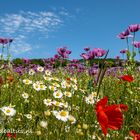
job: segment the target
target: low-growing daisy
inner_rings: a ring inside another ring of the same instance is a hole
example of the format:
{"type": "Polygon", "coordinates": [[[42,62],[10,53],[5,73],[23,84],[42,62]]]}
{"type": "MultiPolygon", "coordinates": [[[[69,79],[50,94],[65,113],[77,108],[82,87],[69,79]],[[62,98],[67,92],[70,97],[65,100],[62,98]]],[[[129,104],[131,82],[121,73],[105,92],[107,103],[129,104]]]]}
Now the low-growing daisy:
{"type": "Polygon", "coordinates": [[[72,93],[68,91],[66,91],[65,90],[64,95],[68,97],[72,97],[72,93]]]}
{"type": "Polygon", "coordinates": [[[35,73],[36,72],[32,69],[29,70],[29,75],[34,75],[35,73]]]}
{"type": "Polygon", "coordinates": [[[28,93],[25,93],[25,91],[22,95],[23,98],[26,99],[29,97],[28,93]]]}
{"type": "Polygon", "coordinates": [[[49,89],[53,91],[56,91],[58,89],[54,86],[49,86],[49,89]]]}
{"type": "Polygon", "coordinates": [[[32,81],[28,79],[25,79],[24,78],[23,83],[27,85],[32,84],[32,81]]]}
{"type": "Polygon", "coordinates": [[[52,79],[53,78],[45,75],[43,75],[43,78],[47,81],[51,81],[52,79]]]}
{"type": "Polygon", "coordinates": [[[44,70],[45,69],[41,66],[38,66],[37,69],[38,72],[43,72],[44,70]]]}
{"type": "Polygon", "coordinates": [[[68,111],[60,110],[62,111],[57,112],[59,111],[53,111],[53,113],[57,119],[65,122],[68,121],[69,117],[69,112],[68,111]]]}
{"type": "Polygon", "coordinates": [[[94,96],[92,95],[87,96],[89,97],[85,97],[85,100],[87,104],[94,104],[95,103],[94,96]]]}
{"type": "Polygon", "coordinates": [[[13,108],[9,106],[5,106],[1,108],[1,109],[4,113],[6,116],[14,116],[16,114],[16,110],[13,108]]]}
{"type": "Polygon", "coordinates": [[[45,70],[45,75],[50,76],[51,75],[51,71],[49,70],[45,70]]]}
{"type": "Polygon", "coordinates": [[[64,104],[61,102],[55,101],[51,102],[54,103],[52,104],[58,107],[63,107],[64,104]]]}
{"type": "Polygon", "coordinates": [[[61,91],[57,90],[59,91],[55,91],[53,94],[54,97],[57,98],[62,98],[63,95],[61,91]]]}
{"type": "Polygon", "coordinates": [[[34,83],[33,86],[33,88],[37,91],[41,90],[40,89],[40,84],[34,83]]]}
{"type": "Polygon", "coordinates": [[[45,85],[41,84],[40,86],[40,90],[46,90],[47,87],[45,85]]]}
{"type": "Polygon", "coordinates": [[[51,99],[44,99],[43,102],[46,106],[51,106],[53,103],[51,99]]]}

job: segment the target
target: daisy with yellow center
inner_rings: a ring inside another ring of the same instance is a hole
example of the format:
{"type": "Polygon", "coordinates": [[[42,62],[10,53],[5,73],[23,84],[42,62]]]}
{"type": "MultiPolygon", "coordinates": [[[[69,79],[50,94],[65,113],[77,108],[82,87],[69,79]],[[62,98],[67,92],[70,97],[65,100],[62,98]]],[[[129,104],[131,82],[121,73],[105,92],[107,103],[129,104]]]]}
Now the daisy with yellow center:
{"type": "Polygon", "coordinates": [[[53,96],[56,98],[62,98],[63,95],[61,91],[57,91],[53,93],[53,96]]]}
{"type": "Polygon", "coordinates": [[[28,94],[24,92],[22,95],[23,98],[26,99],[30,96],[28,94]]]}
{"type": "Polygon", "coordinates": [[[54,86],[49,86],[49,89],[53,91],[56,91],[58,89],[54,86]]]}
{"type": "Polygon", "coordinates": [[[45,75],[50,76],[51,75],[51,71],[49,70],[45,70],[45,75]]]}
{"type": "Polygon", "coordinates": [[[53,86],[57,87],[61,87],[60,86],[59,84],[55,82],[54,84],[53,82],[53,86]]]}
{"type": "Polygon", "coordinates": [[[37,68],[38,73],[39,72],[43,72],[44,70],[44,68],[40,66],[37,68]]]}
{"type": "Polygon", "coordinates": [[[51,102],[54,103],[52,104],[58,107],[63,107],[63,103],[61,102],[55,101],[51,102]]]}
{"type": "Polygon", "coordinates": [[[43,102],[46,106],[51,106],[53,103],[51,99],[44,99],[43,102]]]}
{"type": "Polygon", "coordinates": [[[37,91],[41,90],[40,89],[40,84],[34,83],[33,86],[33,88],[37,91]]]}
{"type": "Polygon", "coordinates": [[[41,84],[40,86],[40,90],[46,90],[47,87],[45,85],[41,84]]]}
{"type": "Polygon", "coordinates": [[[95,102],[94,97],[91,93],[88,97],[85,97],[85,100],[87,104],[92,104],[92,106],[95,102]]]}
{"type": "Polygon", "coordinates": [[[72,97],[72,93],[68,91],[66,91],[65,90],[64,95],[68,97],[72,97]]]}
{"type": "Polygon", "coordinates": [[[4,106],[6,107],[2,107],[1,109],[6,116],[14,116],[16,114],[16,110],[13,108],[9,106],[4,106]]]}
{"type": "Polygon", "coordinates": [[[69,117],[69,112],[64,110],[60,110],[62,111],[53,111],[53,113],[57,119],[65,122],[68,121],[69,117]]]}
{"type": "Polygon", "coordinates": [[[29,70],[29,75],[34,75],[35,73],[36,72],[32,69],[29,70]]]}
{"type": "Polygon", "coordinates": [[[60,80],[56,77],[53,77],[54,82],[55,81],[59,81],[60,80]]]}
{"type": "Polygon", "coordinates": [[[47,81],[51,81],[52,79],[53,78],[45,75],[42,77],[47,81]]]}
{"type": "Polygon", "coordinates": [[[28,79],[25,79],[24,78],[23,83],[27,85],[32,84],[32,81],[28,79]]]}

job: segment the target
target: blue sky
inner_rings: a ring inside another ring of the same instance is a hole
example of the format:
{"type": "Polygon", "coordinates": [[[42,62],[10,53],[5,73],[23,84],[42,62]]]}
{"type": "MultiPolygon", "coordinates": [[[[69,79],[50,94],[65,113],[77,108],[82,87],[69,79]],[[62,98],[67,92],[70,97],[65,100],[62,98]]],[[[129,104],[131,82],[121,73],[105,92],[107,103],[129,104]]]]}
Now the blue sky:
{"type": "MultiPolygon", "coordinates": [[[[120,55],[119,51],[126,48],[126,44],[124,40],[121,40],[116,37],[118,34],[127,28],[129,24],[133,24],[140,23],[140,12],[139,8],[140,2],[139,0],[1,0],[0,9],[0,37],[10,37],[14,38],[14,42],[11,46],[11,50],[12,58],[18,58],[16,57],[25,58],[45,58],[53,56],[55,54],[58,47],[67,46],[72,52],[69,58],[80,58],[80,53],[82,53],[84,47],[99,48],[109,49],[110,51],[108,57],[114,58],[116,55],[120,55]]],[[[138,39],[140,40],[140,35],[138,39]]]]}

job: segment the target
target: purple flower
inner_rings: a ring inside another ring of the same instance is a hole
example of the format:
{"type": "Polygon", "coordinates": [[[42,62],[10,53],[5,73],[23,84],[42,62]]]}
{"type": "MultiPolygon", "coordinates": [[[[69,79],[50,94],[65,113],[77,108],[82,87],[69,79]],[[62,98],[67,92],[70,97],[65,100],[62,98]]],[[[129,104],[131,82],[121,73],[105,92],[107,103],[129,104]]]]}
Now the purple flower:
{"type": "Polygon", "coordinates": [[[30,62],[31,61],[27,58],[23,58],[22,60],[25,64],[29,64],[30,62]]]}
{"type": "Polygon", "coordinates": [[[59,59],[60,56],[57,54],[55,54],[54,57],[55,60],[59,59]]]}
{"type": "Polygon", "coordinates": [[[130,33],[128,29],[127,30],[120,33],[117,37],[121,39],[124,39],[129,36],[130,33]]]}
{"type": "Polygon", "coordinates": [[[120,50],[120,53],[124,54],[125,53],[129,50],[125,49],[124,50],[120,50]]]}
{"type": "Polygon", "coordinates": [[[84,49],[85,51],[89,51],[91,49],[89,47],[85,47],[84,49]]]}
{"type": "Polygon", "coordinates": [[[119,59],[120,59],[120,56],[117,56],[114,58],[119,59]]]}
{"type": "Polygon", "coordinates": [[[94,48],[92,51],[93,54],[94,52],[94,56],[99,57],[101,57],[105,55],[106,53],[106,51],[100,48],[94,48]]]}
{"type": "Polygon", "coordinates": [[[135,41],[131,44],[133,45],[137,48],[140,48],[140,42],[135,41]]]}
{"type": "Polygon", "coordinates": [[[140,25],[138,24],[132,24],[134,25],[129,25],[128,29],[129,29],[130,32],[136,32],[140,29],[140,25]]]}
{"type": "Polygon", "coordinates": [[[14,40],[13,39],[5,38],[0,38],[0,44],[4,44],[2,45],[10,43],[14,40]]]}
{"type": "Polygon", "coordinates": [[[90,67],[88,71],[89,75],[93,76],[97,74],[98,73],[98,69],[94,67],[91,68],[90,67]]]}
{"type": "Polygon", "coordinates": [[[74,63],[78,63],[80,61],[77,59],[73,59],[72,62],[74,63]]]}
{"type": "Polygon", "coordinates": [[[89,60],[90,57],[88,53],[83,53],[79,56],[83,57],[83,59],[88,60],[89,60]]]}
{"type": "Polygon", "coordinates": [[[57,51],[59,55],[63,58],[68,58],[68,55],[72,53],[71,52],[69,49],[68,51],[66,47],[62,47],[64,48],[58,48],[57,51]]]}

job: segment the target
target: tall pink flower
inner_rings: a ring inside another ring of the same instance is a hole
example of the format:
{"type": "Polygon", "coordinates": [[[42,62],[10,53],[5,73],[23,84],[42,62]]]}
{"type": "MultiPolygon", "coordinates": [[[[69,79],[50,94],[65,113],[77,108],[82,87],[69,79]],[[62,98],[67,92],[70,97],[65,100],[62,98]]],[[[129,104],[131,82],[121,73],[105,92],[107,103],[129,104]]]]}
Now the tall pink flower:
{"type": "Polygon", "coordinates": [[[140,42],[135,41],[132,43],[136,48],[140,48],[140,42]]]}
{"type": "Polygon", "coordinates": [[[138,24],[132,24],[134,25],[129,25],[128,29],[129,29],[130,32],[136,32],[140,29],[140,25],[138,24]]]}

